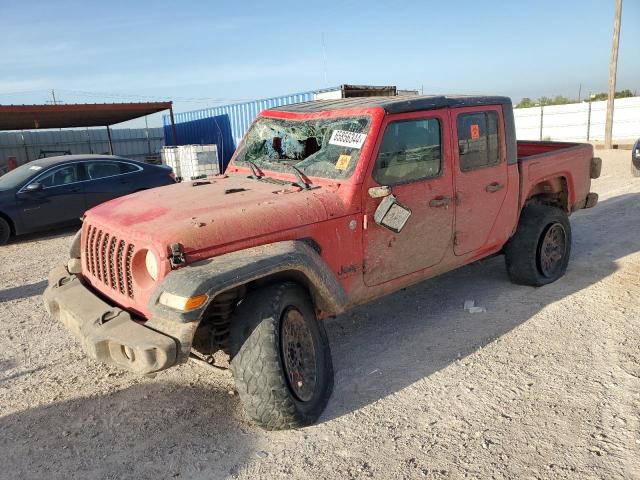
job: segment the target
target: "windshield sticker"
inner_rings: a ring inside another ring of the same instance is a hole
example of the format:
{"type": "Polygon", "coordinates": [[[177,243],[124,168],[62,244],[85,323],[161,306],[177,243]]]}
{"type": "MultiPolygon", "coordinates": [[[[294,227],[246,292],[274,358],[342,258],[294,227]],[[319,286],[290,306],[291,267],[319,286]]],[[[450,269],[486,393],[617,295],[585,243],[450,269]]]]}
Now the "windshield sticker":
{"type": "Polygon", "coordinates": [[[328,143],[331,144],[346,147],[359,149],[361,148],[366,138],[366,134],[342,130],[334,130],[328,143]]]}
{"type": "Polygon", "coordinates": [[[335,165],[335,168],[339,170],[346,170],[348,167],[351,160],[351,155],[347,155],[344,154],[340,155],[335,165]]]}
{"type": "Polygon", "coordinates": [[[479,126],[478,124],[473,124],[471,125],[470,126],[470,131],[471,139],[479,139],[480,135],[480,131],[479,126]]]}
{"type": "Polygon", "coordinates": [[[33,165],[35,166],[30,166],[29,169],[32,170],[37,171],[42,169],[42,167],[40,166],[33,165]]]}

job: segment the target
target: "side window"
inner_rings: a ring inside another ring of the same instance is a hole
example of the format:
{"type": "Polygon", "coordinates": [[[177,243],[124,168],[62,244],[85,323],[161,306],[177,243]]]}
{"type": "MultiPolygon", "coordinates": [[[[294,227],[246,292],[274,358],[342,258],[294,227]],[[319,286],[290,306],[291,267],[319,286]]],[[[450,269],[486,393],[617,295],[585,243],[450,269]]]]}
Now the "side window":
{"type": "Polygon", "coordinates": [[[37,179],[37,182],[41,184],[45,188],[60,186],[72,183],[79,181],[78,172],[76,165],[67,165],[69,166],[60,167],[53,170],[49,173],[37,179]]]}
{"type": "Polygon", "coordinates": [[[460,169],[464,172],[498,164],[500,161],[500,147],[498,121],[498,114],[494,111],[481,112],[464,114],[459,115],[457,119],[457,128],[460,164],[460,169]]]}
{"type": "Polygon", "coordinates": [[[93,180],[111,176],[118,175],[121,173],[120,166],[119,162],[101,161],[97,161],[93,162],[89,162],[86,164],[87,174],[89,179],[93,180]]]}
{"type": "Polygon", "coordinates": [[[373,175],[376,181],[383,185],[391,186],[397,184],[440,176],[442,165],[441,129],[439,119],[418,119],[412,120],[392,122],[386,128],[377,157],[373,175]]]}
{"type": "Polygon", "coordinates": [[[120,173],[131,173],[139,171],[141,169],[137,166],[132,164],[126,163],[119,163],[120,167],[120,173]]]}

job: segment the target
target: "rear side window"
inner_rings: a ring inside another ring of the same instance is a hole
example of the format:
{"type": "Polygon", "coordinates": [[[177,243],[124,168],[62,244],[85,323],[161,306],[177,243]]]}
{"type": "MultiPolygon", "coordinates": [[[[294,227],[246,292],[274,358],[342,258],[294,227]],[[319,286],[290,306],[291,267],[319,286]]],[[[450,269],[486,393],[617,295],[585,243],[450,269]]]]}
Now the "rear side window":
{"type": "Polygon", "coordinates": [[[56,168],[49,173],[39,178],[37,181],[39,183],[45,188],[60,186],[73,183],[79,181],[78,172],[76,165],[69,165],[64,167],[56,168]]]}
{"type": "Polygon", "coordinates": [[[405,121],[392,122],[386,128],[377,157],[374,172],[374,177],[380,184],[389,186],[439,176],[442,168],[441,131],[439,119],[417,119],[405,121]]]}
{"type": "Polygon", "coordinates": [[[132,164],[126,163],[119,163],[120,167],[120,173],[132,173],[140,170],[140,167],[137,166],[132,164]]]}
{"type": "Polygon", "coordinates": [[[120,162],[98,161],[95,162],[89,162],[86,164],[87,174],[89,179],[93,180],[113,176],[121,174],[120,162]]]}
{"type": "Polygon", "coordinates": [[[500,161],[500,148],[498,122],[498,114],[494,111],[486,111],[459,115],[457,121],[457,129],[459,149],[460,169],[464,172],[490,166],[497,165],[500,161]]]}

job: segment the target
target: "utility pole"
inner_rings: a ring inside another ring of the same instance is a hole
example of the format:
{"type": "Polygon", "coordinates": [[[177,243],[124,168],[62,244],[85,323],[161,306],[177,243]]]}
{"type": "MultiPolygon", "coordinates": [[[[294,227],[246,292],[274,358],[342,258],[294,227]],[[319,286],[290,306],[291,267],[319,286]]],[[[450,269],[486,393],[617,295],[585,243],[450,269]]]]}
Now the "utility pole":
{"type": "Polygon", "coordinates": [[[616,0],[614,24],[612,45],[610,65],[608,89],[608,97],[605,130],[605,148],[609,149],[612,148],[612,134],[615,92],[617,68],[619,37],[621,22],[621,18],[622,0],[616,0]]]}
{"type": "Polygon", "coordinates": [[[51,91],[53,102],[54,105],[58,104],[57,103],[54,90],[53,88],[51,91]]]}
{"type": "Polygon", "coordinates": [[[588,106],[588,110],[587,127],[587,131],[586,140],[589,141],[590,139],[590,130],[591,122],[592,104],[592,100],[594,95],[590,92],[589,91],[588,106]]]}

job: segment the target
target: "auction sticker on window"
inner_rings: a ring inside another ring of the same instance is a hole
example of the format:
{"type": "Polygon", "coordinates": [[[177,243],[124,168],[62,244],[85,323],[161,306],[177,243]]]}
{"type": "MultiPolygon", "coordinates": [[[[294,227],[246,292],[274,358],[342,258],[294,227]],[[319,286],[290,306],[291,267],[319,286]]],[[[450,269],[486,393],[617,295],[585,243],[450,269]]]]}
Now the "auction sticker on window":
{"type": "Polygon", "coordinates": [[[329,141],[329,144],[352,148],[360,149],[362,146],[366,138],[366,134],[341,130],[334,130],[329,141]]]}
{"type": "Polygon", "coordinates": [[[339,170],[346,170],[348,167],[351,160],[351,155],[347,155],[343,154],[339,156],[338,160],[335,165],[335,168],[339,170]]]}

